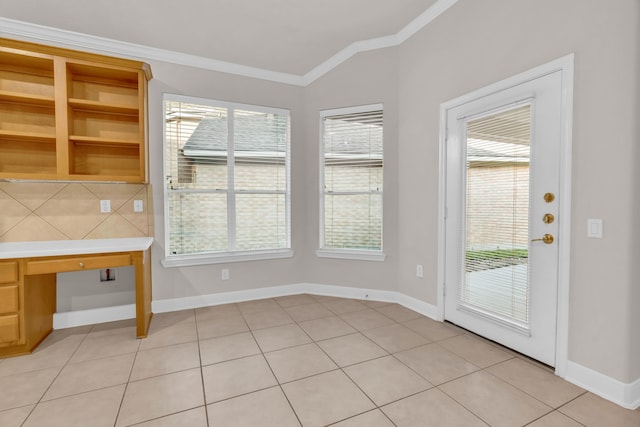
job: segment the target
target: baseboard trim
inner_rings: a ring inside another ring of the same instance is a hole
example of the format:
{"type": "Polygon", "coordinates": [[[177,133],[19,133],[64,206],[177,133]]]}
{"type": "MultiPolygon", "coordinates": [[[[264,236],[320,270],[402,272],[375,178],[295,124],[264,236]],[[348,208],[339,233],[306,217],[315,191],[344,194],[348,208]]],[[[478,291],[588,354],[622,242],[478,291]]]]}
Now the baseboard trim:
{"type": "Polygon", "coordinates": [[[564,379],[622,407],[634,410],[640,407],[640,378],[631,383],[624,383],[593,370],[571,361],[567,362],[567,372],[564,379]]]}
{"type": "Polygon", "coordinates": [[[437,307],[417,299],[398,292],[362,288],[306,283],[287,285],[254,289],[242,291],[236,291],[190,297],[156,300],[152,301],[152,312],[157,313],[176,311],[245,301],[306,293],[320,295],[356,299],[396,303],[433,319],[437,319],[437,307]]]}
{"type": "Polygon", "coordinates": [[[61,329],[102,323],[121,320],[132,319],[136,318],[136,306],[134,304],[116,306],[67,312],[54,313],[53,320],[53,329],[61,329]]]}

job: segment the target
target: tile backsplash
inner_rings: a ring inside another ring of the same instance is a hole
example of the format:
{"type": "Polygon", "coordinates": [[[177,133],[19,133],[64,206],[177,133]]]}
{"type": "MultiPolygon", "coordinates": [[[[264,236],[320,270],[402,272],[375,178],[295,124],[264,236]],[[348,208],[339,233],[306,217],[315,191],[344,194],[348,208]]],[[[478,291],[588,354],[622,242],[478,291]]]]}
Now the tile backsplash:
{"type": "Polygon", "coordinates": [[[72,240],[153,236],[151,186],[146,184],[94,183],[26,182],[0,182],[0,242],[38,241],[47,240],[72,240]],[[100,200],[110,200],[111,213],[100,213],[100,200]],[[143,213],[134,212],[133,200],[143,200],[143,213]]]}

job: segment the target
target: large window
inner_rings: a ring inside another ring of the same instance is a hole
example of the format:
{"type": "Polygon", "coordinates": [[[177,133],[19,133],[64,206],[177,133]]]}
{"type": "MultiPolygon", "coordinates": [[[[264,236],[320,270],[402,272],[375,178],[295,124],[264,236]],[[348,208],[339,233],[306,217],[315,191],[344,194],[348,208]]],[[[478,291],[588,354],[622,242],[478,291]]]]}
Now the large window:
{"type": "Polygon", "coordinates": [[[382,105],[367,105],[369,106],[321,111],[321,183],[322,187],[320,237],[321,247],[317,255],[373,259],[382,259],[383,180],[383,116],[382,105]]]}
{"type": "Polygon", "coordinates": [[[289,111],[171,95],[165,95],[164,106],[165,128],[165,195],[166,207],[165,224],[167,253],[164,265],[187,265],[195,263],[264,258],[290,255],[290,220],[289,149],[290,122],[289,111]]]}

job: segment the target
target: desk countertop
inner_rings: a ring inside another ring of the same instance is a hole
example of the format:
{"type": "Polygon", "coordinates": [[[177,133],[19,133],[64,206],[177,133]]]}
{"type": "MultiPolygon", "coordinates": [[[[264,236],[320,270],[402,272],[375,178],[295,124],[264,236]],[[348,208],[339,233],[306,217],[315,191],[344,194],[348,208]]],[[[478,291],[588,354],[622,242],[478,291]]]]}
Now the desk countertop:
{"type": "Polygon", "coordinates": [[[77,255],[99,253],[105,253],[147,250],[151,245],[154,239],[150,237],[143,237],[139,238],[125,238],[103,239],[79,240],[44,241],[22,242],[10,242],[0,243],[0,259],[19,258],[47,256],[77,255]]]}

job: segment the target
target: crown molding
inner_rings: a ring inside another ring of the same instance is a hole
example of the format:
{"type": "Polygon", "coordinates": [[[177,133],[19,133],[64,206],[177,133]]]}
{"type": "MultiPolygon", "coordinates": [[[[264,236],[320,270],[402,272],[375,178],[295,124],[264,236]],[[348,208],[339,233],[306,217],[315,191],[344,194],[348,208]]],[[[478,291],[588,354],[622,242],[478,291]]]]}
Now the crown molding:
{"type": "Polygon", "coordinates": [[[304,75],[298,75],[242,65],[189,54],[131,43],[15,20],[0,17],[0,37],[15,38],[25,41],[50,44],[72,49],[90,51],[95,53],[121,56],[144,61],[152,60],[193,67],[275,82],[304,87],[312,83],[355,55],[362,52],[396,46],[402,43],[419,31],[456,3],[459,0],[438,0],[430,7],[396,34],[388,36],[354,42],[304,75]]]}

